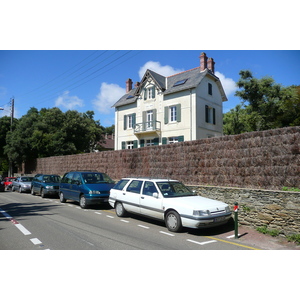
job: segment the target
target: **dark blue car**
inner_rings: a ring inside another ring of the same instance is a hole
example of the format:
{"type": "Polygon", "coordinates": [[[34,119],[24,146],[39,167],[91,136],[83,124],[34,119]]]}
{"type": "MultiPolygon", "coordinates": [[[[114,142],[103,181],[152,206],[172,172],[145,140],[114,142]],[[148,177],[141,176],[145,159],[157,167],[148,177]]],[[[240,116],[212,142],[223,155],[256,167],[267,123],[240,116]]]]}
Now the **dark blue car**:
{"type": "Polygon", "coordinates": [[[70,171],[64,175],[61,181],[59,191],[60,202],[64,203],[68,200],[78,201],[81,207],[82,208],[86,208],[88,205],[95,204],[107,203],[109,198],[110,190],[114,185],[114,182],[107,174],[95,171],[70,171]]]}
{"type": "Polygon", "coordinates": [[[49,174],[37,174],[33,179],[31,183],[31,194],[34,195],[39,194],[43,198],[47,196],[58,196],[59,190],[59,185],[61,178],[59,175],[49,174]]]}

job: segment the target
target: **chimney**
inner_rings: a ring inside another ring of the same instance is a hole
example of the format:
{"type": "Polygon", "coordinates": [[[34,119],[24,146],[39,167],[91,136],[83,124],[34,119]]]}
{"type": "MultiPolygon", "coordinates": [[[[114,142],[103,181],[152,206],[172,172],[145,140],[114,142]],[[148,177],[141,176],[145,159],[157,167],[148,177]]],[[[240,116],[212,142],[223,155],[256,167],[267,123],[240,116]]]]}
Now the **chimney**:
{"type": "Polygon", "coordinates": [[[135,84],[135,88],[139,87],[140,83],[141,82],[136,82],[135,84]]]}
{"type": "Polygon", "coordinates": [[[208,68],[214,75],[214,67],[215,63],[213,59],[214,58],[208,58],[208,68]]]}
{"type": "Polygon", "coordinates": [[[207,67],[207,58],[206,53],[202,52],[199,58],[200,58],[200,72],[204,71],[207,67]]]}
{"type": "Polygon", "coordinates": [[[132,83],[133,83],[131,79],[129,78],[126,82],[126,93],[128,93],[131,89],[132,91],[132,83]]]}

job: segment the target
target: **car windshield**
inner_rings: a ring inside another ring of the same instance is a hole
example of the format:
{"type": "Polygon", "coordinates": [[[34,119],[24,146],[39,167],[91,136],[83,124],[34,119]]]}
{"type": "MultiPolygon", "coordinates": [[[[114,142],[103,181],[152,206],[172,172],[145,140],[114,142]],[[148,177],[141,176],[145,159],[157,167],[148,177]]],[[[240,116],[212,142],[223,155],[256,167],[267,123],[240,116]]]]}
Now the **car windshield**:
{"type": "Polygon", "coordinates": [[[33,179],[33,177],[21,177],[21,181],[24,182],[31,182],[33,179]]]}
{"type": "Polygon", "coordinates": [[[177,197],[194,196],[195,194],[191,191],[183,184],[180,182],[173,182],[169,181],[171,182],[158,182],[157,184],[162,194],[165,198],[172,197],[177,197]]]}
{"type": "Polygon", "coordinates": [[[82,175],[84,182],[84,183],[91,184],[108,183],[114,183],[114,182],[107,174],[103,173],[96,173],[92,172],[94,173],[86,173],[82,174],[82,175]]]}
{"type": "Polygon", "coordinates": [[[44,182],[47,183],[59,183],[60,181],[60,176],[54,175],[48,175],[44,176],[44,182]]]}

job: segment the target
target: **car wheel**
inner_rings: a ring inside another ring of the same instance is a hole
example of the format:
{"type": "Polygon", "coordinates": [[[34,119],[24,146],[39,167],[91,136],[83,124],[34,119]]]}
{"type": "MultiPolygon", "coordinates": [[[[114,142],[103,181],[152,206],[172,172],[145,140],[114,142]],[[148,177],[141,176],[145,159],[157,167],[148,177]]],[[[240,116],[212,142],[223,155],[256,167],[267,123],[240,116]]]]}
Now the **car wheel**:
{"type": "Polygon", "coordinates": [[[115,206],[116,215],[119,217],[122,217],[126,216],[126,210],[124,208],[123,204],[121,202],[117,202],[115,206]]]}
{"type": "Polygon", "coordinates": [[[81,195],[79,203],[81,208],[83,209],[87,208],[87,203],[86,199],[84,195],[81,195]]]}
{"type": "Polygon", "coordinates": [[[65,203],[66,202],[66,198],[64,198],[64,196],[62,192],[61,191],[59,195],[60,201],[61,203],[65,203]]]}
{"type": "Polygon", "coordinates": [[[45,193],[43,187],[40,191],[40,194],[42,198],[45,198],[45,193]]]}
{"type": "Polygon", "coordinates": [[[33,186],[31,189],[31,194],[33,195],[37,194],[34,192],[33,186]]]}
{"type": "Polygon", "coordinates": [[[22,189],[20,185],[19,189],[19,193],[22,193],[22,189]]]}
{"type": "Polygon", "coordinates": [[[182,229],[182,225],[180,216],[177,212],[172,210],[167,213],[165,219],[166,227],[167,227],[169,231],[174,232],[178,232],[182,229]]]}
{"type": "Polygon", "coordinates": [[[16,191],[15,190],[14,186],[12,186],[12,192],[16,191]]]}

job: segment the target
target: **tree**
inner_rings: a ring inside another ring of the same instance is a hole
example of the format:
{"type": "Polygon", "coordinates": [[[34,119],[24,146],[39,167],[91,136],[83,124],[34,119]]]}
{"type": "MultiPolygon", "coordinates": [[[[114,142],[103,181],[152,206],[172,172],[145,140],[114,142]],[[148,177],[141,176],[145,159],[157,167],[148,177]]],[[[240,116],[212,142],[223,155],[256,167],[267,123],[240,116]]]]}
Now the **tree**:
{"type": "Polygon", "coordinates": [[[260,79],[254,78],[250,70],[243,70],[239,72],[240,78],[236,85],[241,89],[234,94],[242,99],[242,104],[233,109],[224,115],[224,134],[236,134],[249,131],[254,131],[300,125],[300,88],[295,86],[283,87],[282,85],[275,83],[274,79],[267,76],[260,79]]]}
{"type": "Polygon", "coordinates": [[[7,143],[4,149],[4,153],[14,162],[19,165],[23,162],[35,158],[62,155],[75,154],[94,151],[95,145],[102,139],[102,130],[99,121],[93,120],[94,114],[93,110],[82,113],[70,110],[64,113],[59,109],[55,108],[48,109],[44,108],[39,111],[35,108],[31,108],[26,114],[20,118],[16,127],[12,133],[7,134],[7,143]]]}

